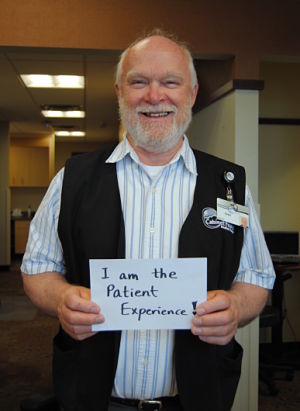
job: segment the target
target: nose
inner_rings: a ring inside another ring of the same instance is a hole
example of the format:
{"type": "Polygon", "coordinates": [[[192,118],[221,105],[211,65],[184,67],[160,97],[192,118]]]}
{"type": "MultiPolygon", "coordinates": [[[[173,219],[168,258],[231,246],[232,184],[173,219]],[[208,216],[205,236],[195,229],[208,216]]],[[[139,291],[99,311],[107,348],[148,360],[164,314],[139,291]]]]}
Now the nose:
{"type": "Polygon", "coordinates": [[[159,83],[157,82],[151,82],[148,86],[147,95],[146,93],[145,99],[148,103],[153,104],[157,104],[161,102],[164,98],[164,93],[163,89],[159,83]]]}

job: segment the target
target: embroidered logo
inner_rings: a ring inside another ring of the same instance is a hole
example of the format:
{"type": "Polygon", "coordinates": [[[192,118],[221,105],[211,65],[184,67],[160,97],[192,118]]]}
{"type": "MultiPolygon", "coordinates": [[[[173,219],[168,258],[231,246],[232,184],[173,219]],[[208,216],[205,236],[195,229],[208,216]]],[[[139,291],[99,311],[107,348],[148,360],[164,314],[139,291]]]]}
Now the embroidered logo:
{"type": "Polygon", "coordinates": [[[231,224],[227,222],[223,221],[217,219],[217,214],[216,210],[210,207],[207,207],[202,210],[202,219],[205,226],[210,229],[216,229],[220,228],[228,231],[234,234],[234,226],[231,224]]]}

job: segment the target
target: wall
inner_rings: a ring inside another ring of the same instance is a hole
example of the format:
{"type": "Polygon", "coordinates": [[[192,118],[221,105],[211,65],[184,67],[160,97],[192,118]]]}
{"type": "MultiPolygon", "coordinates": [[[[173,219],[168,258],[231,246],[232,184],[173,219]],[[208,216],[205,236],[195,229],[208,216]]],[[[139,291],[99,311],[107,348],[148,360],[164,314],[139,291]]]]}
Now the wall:
{"type": "Polygon", "coordinates": [[[231,161],[239,163],[245,167],[247,176],[247,182],[251,189],[253,197],[258,203],[258,177],[257,173],[258,165],[258,126],[257,122],[258,114],[258,91],[237,90],[211,105],[206,108],[194,116],[192,125],[187,133],[192,146],[199,149],[231,161]]]}
{"type": "MultiPolygon", "coordinates": [[[[294,230],[300,232],[300,126],[268,125],[260,125],[259,130],[259,193],[261,205],[261,217],[262,225],[265,230],[294,230]]],[[[276,118],[300,118],[300,63],[265,62],[261,63],[261,77],[265,82],[265,90],[261,93],[260,104],[260,116],[276,118]]],[[[287,321],[284,322],[284,341],[300,341],[300,302],[299,298],[300,284],[300,272],[295,272],[292,279],[285,283],[285,304],[290,327],[287,321]]]]}
{"type": "Polygon", "coordinates": [[[0,122],[0,266],[6,266],[10,264],[10,246],[9,242],[10,234],[10,200],[9,177],[9,122],[0,122]]]}
{"type": "Polygon", "coordinates": [[[94,151],[100,148],[100,147],[99,143],[91,143],[75,142],[71,143],[67,142],[56,142],[55,147],[55,173],[56,173],[63,167],[64,167],[66,160],[71,157],[72,153],[80,153],[94,151]]]}
{"type": "MultiPolygon", "coordinates": [[[[47,188],[43,187],[21,188],[23,187],[12,187],[11,190],[11,210],[16,208],[21,210],[26,211],[30,204],[32,210],[36,211],[42,199],[46,192],[47,188]]],[[[54,134],[49,135],[35,136],[37,137],[27,136],[19,137],[12,134],[11,136],[10,143],[17,146],[40,147],[47,147],[49,150],[49,179],[51,180],[54,175],[55,153],[55,139],[54,134]]]]}
{"type": "Polygon", "coordinates": [[[47,189],[39,187],[37,188],[15,188],[11,189],[11,210],[16,209],[20,209],[26,211],[30,204],[32,211],[36,211],[41,201],[45,194],[47,189]]]}
{"type": "MultiPolygon", "coordinates": [[[[67,159],[71,157],[72,153],[80,153],[92,151],[96,150],[100,148],[99,143],[70,142],[56,142],[54,151],[54,143],[51,138],[50,151],[50,155],[51,171],[50,176],[54,176],[64,165],[67,159]]],[[[11,196],[11,209],[18,208],[23,210],[27,210],[28,205],[31,205],[32,210],[36,210],[45,194],[47,189],[37,187],[39,188],[13,188],[11,196]]],[[[20,142],[24,141],[22,138],[20,142]]]]}
{"type": "MultiPolygon", "coordinates": [[[[207,152],[245,165],[250,187],[255,201],[257,201],[258,185],[258,121],[258,91],[237,90],[217,101],[194,116],[193,121],[187,133],[192,146],[207,152]]],[[[259,339],[258,318],[248,326],[238,330],[237,337],[244,350],[242,369],[242,375],[232,411],[246,410],[256,411],[258,399],[258,345],[259,339]]]]}
{"type": "Polygon", "coordinates": [[[234,122],[235,104],[235,96],[233,92],[227,96],[202,110],[193,117],[193,121],[187,133],[190,142],[192,146],[199,149],[231,161],[234,161],[235,151],[234,145],[235,139],[235,126],[234,122]]]}
{"type": "Polygon", "coordinates": [[[122,49],[144,31],[159,26],[176,33],[190,44],[194,53],[204,55],[236,55],[234,73],[235,78],[259,78],[259,60],[261,55],[300,55],[300,28],[299,24],[300,2],[295,0],[242,0],[213,1],[199,0],[166,0],[162,1],[138,0],[125,1],[121,0],[26,0],[1,0],[1,8],[0,21],[1,33],[0,46],[20,46],[101,49],[122,49]]]}

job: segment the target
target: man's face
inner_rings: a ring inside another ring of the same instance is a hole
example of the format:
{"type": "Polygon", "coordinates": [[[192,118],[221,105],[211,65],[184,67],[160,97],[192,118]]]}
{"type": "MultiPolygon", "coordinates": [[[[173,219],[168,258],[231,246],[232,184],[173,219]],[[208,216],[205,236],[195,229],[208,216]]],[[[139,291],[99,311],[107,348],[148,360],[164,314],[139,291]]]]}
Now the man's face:
{"type": "Polygon", "coordinates": [[[176,146],[182,137],[191,120],[191,108],[196,98],[197,87],[192,90],[188,59],[180,47],[171,41],[162,37],[155,36],[141,42],[134,46],[129,52],[124,61],[121,79],[121,87],[116,86],[119,102],[121,118],[134,144],[150,152],[166,152],[176,146]]]}

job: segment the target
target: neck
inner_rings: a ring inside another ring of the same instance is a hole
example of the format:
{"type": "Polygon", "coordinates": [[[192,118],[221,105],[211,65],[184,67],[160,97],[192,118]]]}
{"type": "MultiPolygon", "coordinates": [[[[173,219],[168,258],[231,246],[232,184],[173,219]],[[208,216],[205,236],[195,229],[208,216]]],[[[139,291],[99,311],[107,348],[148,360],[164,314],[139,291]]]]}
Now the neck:
{"type": "Polygon", "coordinates": [[[183,143],[183,136],[176,145],[172,148],[166,152],[155,152],[147,151],[146,149],[136,146],[133,141],[130,135],[128,134],[127,133],[127,138],[129,142],[134,149],[138,156],[140,161],[144,164],[147,165],[155,165],[153,166],[165,165],[169,163],[181,147],[183,143]]]}

